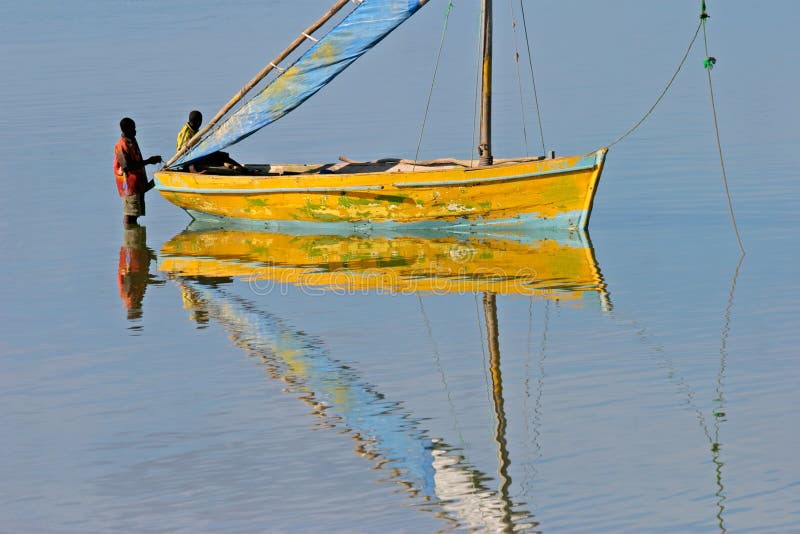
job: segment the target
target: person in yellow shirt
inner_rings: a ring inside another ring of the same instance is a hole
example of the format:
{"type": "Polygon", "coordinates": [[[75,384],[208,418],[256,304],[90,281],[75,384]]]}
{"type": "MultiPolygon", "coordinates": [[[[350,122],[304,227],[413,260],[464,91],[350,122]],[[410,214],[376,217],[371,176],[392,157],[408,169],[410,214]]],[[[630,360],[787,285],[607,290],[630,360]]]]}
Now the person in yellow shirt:
{"type": "MultiPolygon", "coordinates": [[[[185,167],[190,172],[203,174],[207,172],[209,167],[224,167],[236,173],[254,174],[258,172],[252,169],[248,169],[231,158],[227,152],[218,151],[189,162],[185,167]]],[[[199,110],[194,110],[189,113],[189,117],[187,122],[182,128],[178,134],[176,141],[176,151],[180,151],[183,147],[198,131],[202,123],[202,114],[199,110]]]]}
{"type": "Polygon", "coordinates": [[[190,112],[188,121],[184,124],[177,137],[176,144],[176,152],[181,150],[186,143],[197,133],[202,122],[202,113],[196,110],[190,112]]]}

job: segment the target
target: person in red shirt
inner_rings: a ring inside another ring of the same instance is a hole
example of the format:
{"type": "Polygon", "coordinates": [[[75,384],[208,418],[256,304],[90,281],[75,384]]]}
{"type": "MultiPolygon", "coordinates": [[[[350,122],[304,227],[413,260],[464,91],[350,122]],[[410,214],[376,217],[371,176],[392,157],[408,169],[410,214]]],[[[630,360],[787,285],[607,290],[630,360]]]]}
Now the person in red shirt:
{"type": "Polygon", "coordinates": [[[118,192],[123,201],[123,223],[127,225],[137,224],[137,217],[145,215],[145,192],[152,188],[154,183],[148,181],[145,166],[162,162],[162,157],[157,155],[143,160],[136,138],[136,125],[132,119],[125,117],[120,121],[121,137],[115,146],[114,165],[114,170],[118,192]]]}

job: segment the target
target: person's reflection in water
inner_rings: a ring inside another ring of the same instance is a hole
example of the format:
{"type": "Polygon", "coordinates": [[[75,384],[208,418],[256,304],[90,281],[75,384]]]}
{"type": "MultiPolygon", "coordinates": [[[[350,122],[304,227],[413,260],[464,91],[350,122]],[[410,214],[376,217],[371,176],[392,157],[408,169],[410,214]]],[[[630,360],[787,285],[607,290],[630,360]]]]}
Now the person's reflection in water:
{"type": "MultiPolygon", "coordinates": [[[[124,225],[123,243],[119,252],[118,276],[117,274],[120,297],[127,311],[127,320],[136,323],[142,318],[142,302],[148,284],[158,285],[166,283],[150,275],[150,262],[156,258],[155,253],[146,246],[146,228],[138,225],[124,225]]],[[[129,328],[138,332],[142,329],[141,324],[135,324],[129,328]]]]}

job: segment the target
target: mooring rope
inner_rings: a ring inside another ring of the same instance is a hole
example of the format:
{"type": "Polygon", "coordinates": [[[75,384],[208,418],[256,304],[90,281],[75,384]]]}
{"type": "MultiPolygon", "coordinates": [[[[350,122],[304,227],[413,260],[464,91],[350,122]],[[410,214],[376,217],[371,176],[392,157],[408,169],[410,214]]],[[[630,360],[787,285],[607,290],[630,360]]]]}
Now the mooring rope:
{"type": "Polygon", "coordinates": [[[728,184],[719,130],[711,72],[716,62],[716,58],[709,55],[706,25],[706,20],[711,17],[707,13],[705,0],[702,0],[702,7],[700,16],[704,42],[706,59],[704,61],[704,66],[707,72],[714,127],[717,145],[721,168],[723,183],[727,199],[732,224],[741,253],[744,255],[745,251],[738,228],[728,184]]]}
{"type": "Polygon", "coordinates": [[[716,58],[709,55],[706,22],[710,17],[706,11],[706,0],[701,0],[701,10],[700,21],[685,53],[672,77],[654,103],[641,119],[623,134],[611,143],[606,145],[606,149],[612,147],[633,133],[649,117],[668,91],[680,72],[702,29],[705,51],[704,67],[707,72],[715,134],[722,174],[723,183],[732,224],[740,251],[744,256],[745,252],[736,220],[728,183],[719,131],[711,71],[716,63],[716,58]]]}
{"type": "Polygon", "coordinates": [[[695,43],[703,25],[702,21],[700,22],[690,42],[688,47],[675,72],[664,89],[654,103],[641,119],[628,130],[611,143],[605,146],[608,148],[612,147],[633,133],[652,113],[671,87],[678,75],[695,43]]]}
{"type": "MultiPolygon", "coordinates": [[[[424,132],[425,126],[428,116],[433,92],[438,71],[448,25],[449,17],[453,7],[453,2],[450,0],[445,11],[445,16],[439,48],[437,54],[431,85],[429,91],[423,120],[420,131],[419,138],[414,160],[416,162],[419,158],[419,154],[424,132]]],[[[412,171],[415,170],[416,163],[412,167],[412,171]]]]}

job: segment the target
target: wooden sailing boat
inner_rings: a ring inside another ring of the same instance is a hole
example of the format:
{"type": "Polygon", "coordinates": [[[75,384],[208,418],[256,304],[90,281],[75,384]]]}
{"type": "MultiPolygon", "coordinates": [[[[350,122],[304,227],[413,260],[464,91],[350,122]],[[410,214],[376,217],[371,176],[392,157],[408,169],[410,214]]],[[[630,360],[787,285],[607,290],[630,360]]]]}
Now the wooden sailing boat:
{"type": "Polygon", "coordinates": [[[352,2],[338,0],[325,16],[315,22],[249,82],[156,175],[156,187],[166,199],[187,211],[194,219],[230,221],[284,228],[315,223],[347,228],[354,226],[417,228],[490,225],[571,228],[586,229],[607,149],[579,156],[494,159],[491,140],[492,0],[482,0],[483,47],[479,160],[444,159],[427,162],[392,159],[360,163],[253,165],[262,175],[184,172],[188,164],[245,138],[295,109],[421,8],[429,0],[361,0],[344,19],[320,39],[312,35],[352,2]],[[287,69],[279,64],[307,40],[315,43],[287,69]],[[276,70],[280,73],[258,90],[254,90],[269,73],[276,70]]]}

